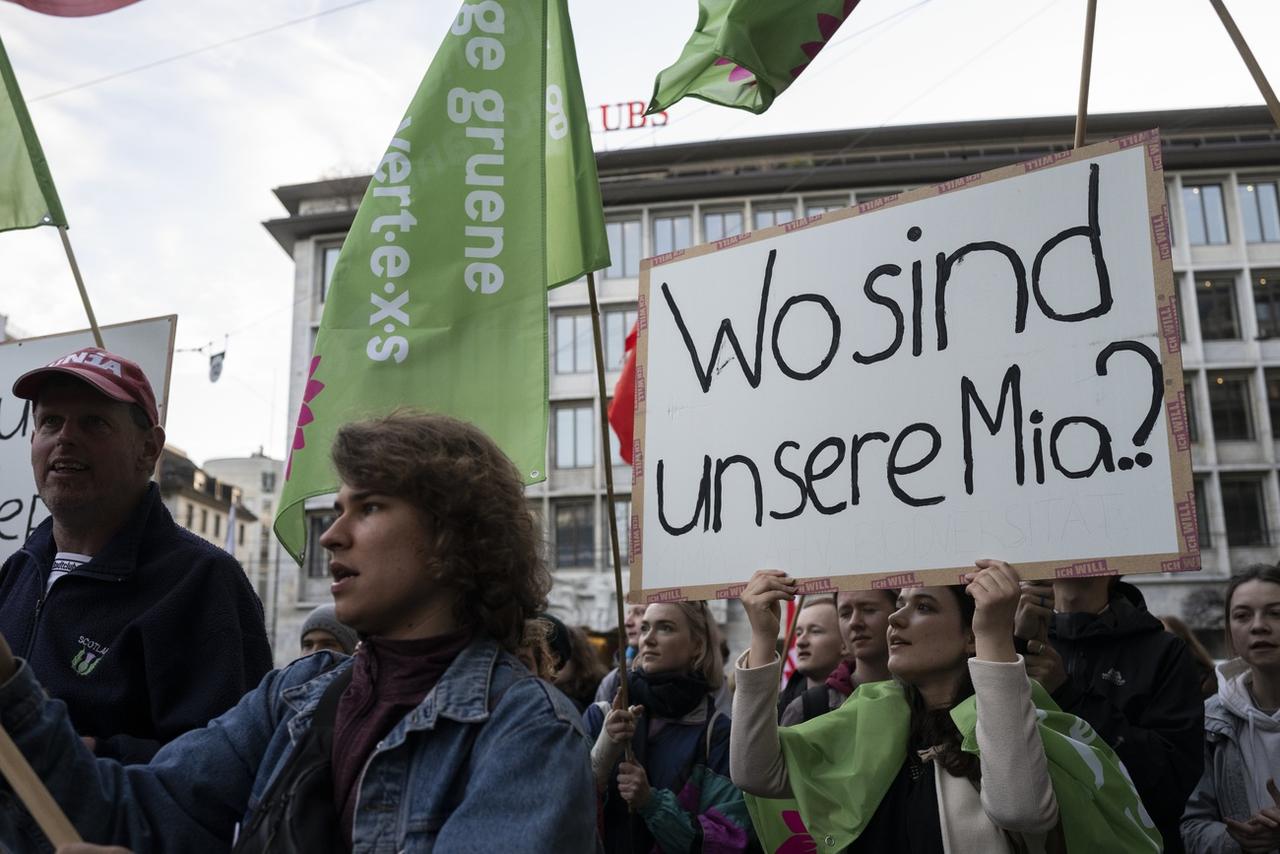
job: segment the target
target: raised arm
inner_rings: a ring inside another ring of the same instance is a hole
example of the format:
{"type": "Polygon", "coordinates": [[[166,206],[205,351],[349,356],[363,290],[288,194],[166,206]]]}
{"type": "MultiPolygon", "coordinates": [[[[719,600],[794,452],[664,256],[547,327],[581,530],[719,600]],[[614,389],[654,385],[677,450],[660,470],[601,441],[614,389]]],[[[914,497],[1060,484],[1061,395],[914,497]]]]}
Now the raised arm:
{"type": "Polygon", "coordinates": [[[776,652],[776,641],[780,625],[780,601],[793,599],[796,591],[795,582],[786,573],[775,570],[760,570],[755,573],[742,594],[741,601],[751,625],[752,637],[750,648],[737,661],[736,686],[733,702],[733,722],[730,741],[730,773],[733,783],[746,793],[761,797],[778,798],[789,797],[791,793],[786,767],[779,740],[776,708],[781,664],[776,652]]]}
{"type": "Polygon", "coordinates": [[[1020,595],[1019,580],[1016,571],[1004,561],[978,560],[979,572],[974,574],[966,591],[976,600],[973,621],[976,655],[968,662],[977,702],[977,731],[982,779],[981,803],[992,822],[1007,830],[1020,833],[1047,833],[1057,824],[1059,814],[1032,700],[1030,683],[1020,656],[1016,655],[1013,636],[1014,618],[1020,595]]]}

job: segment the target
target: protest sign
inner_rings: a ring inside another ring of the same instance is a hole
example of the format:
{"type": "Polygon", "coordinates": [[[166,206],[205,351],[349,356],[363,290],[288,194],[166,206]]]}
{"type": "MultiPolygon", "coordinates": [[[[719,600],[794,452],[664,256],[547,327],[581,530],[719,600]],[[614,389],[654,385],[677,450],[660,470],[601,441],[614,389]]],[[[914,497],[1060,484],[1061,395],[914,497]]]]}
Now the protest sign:
{"type": "MultiPolygon", "coordinates": [[[[74,332],[27,339],[0,344],[0,562],[19,549],[31,531],[49,515],[37,494],[30,461],[30,440],[34,425],[29,403],[12,395],[14,381],[26,371],[45,365],[79,348],[95,346],[89,329],[74,332]]],[[[100,327],[107,349],[137,362],[151,381],[156,396],[161,424],[165,421],[177,316],[170,315],[127,323],[100,327]]]]}
{"type": "Polygon", "coordinates": [[[801,592],[956,582],[978,557],[1009,560],[1028,578],[1199,569],[1199,555],[1167,217],[1158,134],[1151,132],[917,190],[643,262],[640,300],[634,462],[631,600],[735,597],[755,568],[782,568],[805,581],[801,592]]]}

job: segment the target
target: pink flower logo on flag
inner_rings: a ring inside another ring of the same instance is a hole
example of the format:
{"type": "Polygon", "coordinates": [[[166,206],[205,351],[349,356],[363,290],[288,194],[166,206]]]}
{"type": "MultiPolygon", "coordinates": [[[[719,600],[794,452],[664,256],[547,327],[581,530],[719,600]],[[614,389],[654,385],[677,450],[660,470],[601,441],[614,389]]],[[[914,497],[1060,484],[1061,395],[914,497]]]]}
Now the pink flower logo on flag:
{"type": "Polygon", "coordinates": [[[816,842],[809,833],[798,811],[788,810],[782,812],[781,817],[786,826],[794,835],[785,840],[776,850],[774,854],[814,854],[817,850],[816,842]]]}
{"type": "Polygon", "coordinates": [[[801,49],[808,58],[808,61],[792,69],[790,73],[793,79],[799,76],[823,48],[835,33],[839,27],[854,9],[860,0],[844,0],[842,13],[840,17],[823,13],[817,14],[817,25],[820,37],[818,41],[805,42],[801,45],[801,49]]]}
{"type": "MultiPolygon", "coordinates": [[[[809,60],[790,71],[791,77],[796,78],[820,52],[860,1],[861,0],[844,0],[840,16],[823,13],[816,14],[816,23],[819,36],[818,40],[801,43],[800,48],[809,60]]],[[[719,57],[714,62],[715,66],[732,65],[728,78],[728,82],[748,81],[747,85],[757,85],[752,71],[736,63],[728,57],[719,57]]]]}
{"type": "Polygon", "coordinates": [[[753,73],[749,70],[733,62],[729,59],[725,57],[721,57],[715,60],[714,64],[718,66],[727,65],[734,65],[727,78],[731,82],[737,82],[744,79],[753,78],[753,73]]]}
{"type": "Polygon", "coordinates": [[[314,378],[316,371],[321,360],[321,356],[315,355],[312,360],[308,374],[308,378],[294,436],[286,469],[286,482],[291,475],[293,457],[295,452],[305,447],[304,427],[314,420],[314,415],[308,404],[324,389],[325,385],[314,378]]]}

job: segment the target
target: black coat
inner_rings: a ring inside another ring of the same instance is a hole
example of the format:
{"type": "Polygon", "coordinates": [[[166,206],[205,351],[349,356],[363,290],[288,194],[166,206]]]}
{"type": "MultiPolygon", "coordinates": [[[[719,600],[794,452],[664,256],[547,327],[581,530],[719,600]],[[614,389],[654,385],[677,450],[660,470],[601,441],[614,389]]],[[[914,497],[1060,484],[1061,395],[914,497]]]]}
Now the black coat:
{"type": "Polygon", "coordinates": [[[1108,609],[1101,614],[1076,613],[1055,615],[1050,627],[1050,642],[1063,659],[1069,679],[1052,695],[1063,710],[1083,718],[1104,738],[1122,760],[1162,838],[1167,852],[1183,852],[1179,826],[1185,803],[1199,780],[1203,765],[1204,714],[1198,674],[1184,641],[1165,631],[1160,621],[1148,612],[1143,597],[1136,587],[1120,582],[1114,587],[1108,609]]]}
{"type": "Polygon", "coordinates": [[[146,762],[164,744],[186,731],[202,726],[231,707],[271,669],[272,653],[266,637],[262,606],[235,558],[174,523],[153,482],[129,521],[90,562],[60,578],[46,594],[46,584],[55,552],[51,518],[38,527],[20,550],[5,560],[0,581],[0,629],[15,654],[23,658],[50,695],[65,702],[77,733],[98,739],[97,753],[127,762],[146,762]]]}

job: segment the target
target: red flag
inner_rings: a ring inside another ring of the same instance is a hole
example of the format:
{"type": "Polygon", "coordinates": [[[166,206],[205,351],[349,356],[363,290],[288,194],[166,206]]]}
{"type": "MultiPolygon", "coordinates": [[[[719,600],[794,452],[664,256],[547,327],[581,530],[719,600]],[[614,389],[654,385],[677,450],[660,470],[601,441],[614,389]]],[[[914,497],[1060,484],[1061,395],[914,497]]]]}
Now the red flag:
{"type": "Polygon", "coordinates": [[[632,449],[634,437],[635,391],[637,324],[632,329],[625,340],[625,349],[622,369],[608,411],[608,420],[618,438],[620,456],[628,465],[633,463],[632,449]]]}
{"type": "Polygon", "coordinates": [[[136,2],[138,0],[9,0],[33,11],[44,14],[66,17],[78,17],[95,15],[113,11],[136,2]]]}

